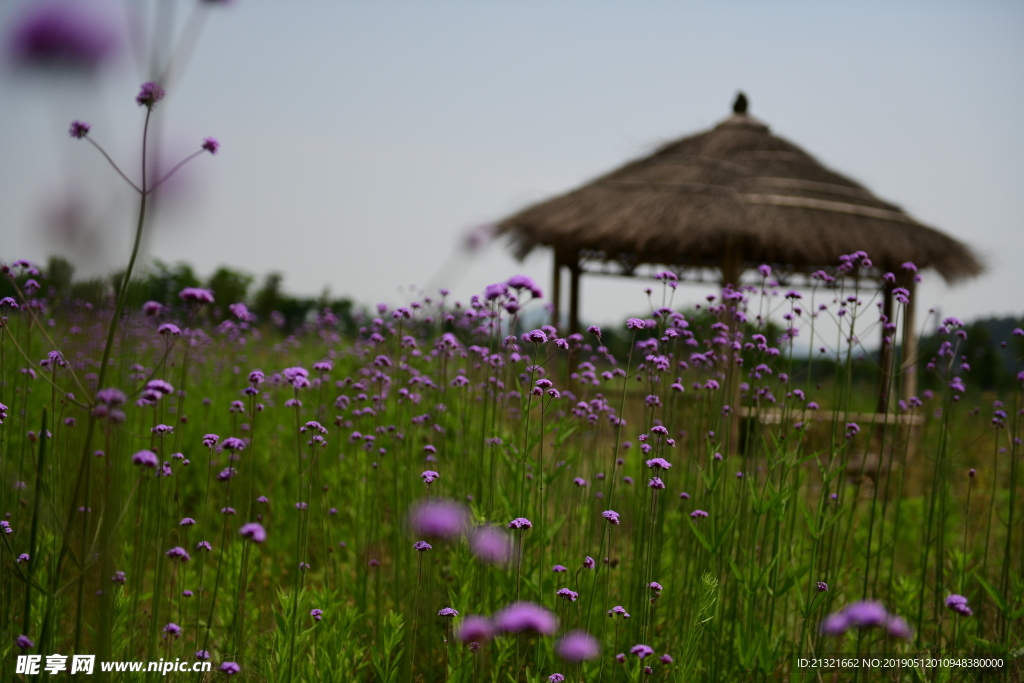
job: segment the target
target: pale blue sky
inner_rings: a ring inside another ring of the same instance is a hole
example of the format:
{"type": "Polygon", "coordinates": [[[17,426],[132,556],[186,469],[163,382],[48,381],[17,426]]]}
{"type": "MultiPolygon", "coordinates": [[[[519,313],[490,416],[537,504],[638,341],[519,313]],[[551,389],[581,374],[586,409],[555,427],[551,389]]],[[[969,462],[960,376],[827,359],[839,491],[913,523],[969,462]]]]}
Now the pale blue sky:
{"type": "MultiPolygon", "coordinates": [[[[567,190],[671,139],[709,127],[728,114],[737,89],[747,92],[753,114],[824,162],[925,221],[975,246],[990,263],[989,274],[951,290],[931,276],[922,288],[922,303],[962,317],[1024,313],[1019,259],[1024,255],[1024,126],[1024,6],[1019,3],[581,2],[281,2],[239,0],[212,13],[182,79],[158,108],[167,141],[190,151],[207,134],[224,144],[216,158],[202,157],[186,171],[172,207],[158,216],[148,254],[166,261],[187,260],[205,275],[222,262],[257,274],[281,270],[291,291],[317,294],[325,285],[362,303],[406,301],[399,285],[447,285],[463,298],[492,282],[523,271],[549,286],[550,255],[538,253],[520,265],[498,244],[467,264],[443,269],[467,227],[502,217],[529,202],[567,190]]],[[[94,271],[124,262],[132,220],[131,195],[115,184],[99,155],[65,134],[72,117],[93,122],[93,137],[126,163],[138,152],[142,113],[132,100],[145,72],[126,59],[93,84],[33,82],[4,70],[0,85],[0,259],[42,259],[53,251],[76,255],[65,238],[43,231],[41,217],[74,188],[111,229],[86,263],[94,271]]],[[[606,323],[643,308],[643,280],[584,280],[583,313],[587,320],[606,323]]],[[[3,27],[21,3],[0,6],[3,27]]],[[[708,288],[686,287],[683,298],[698,299],[708,288]]]]}

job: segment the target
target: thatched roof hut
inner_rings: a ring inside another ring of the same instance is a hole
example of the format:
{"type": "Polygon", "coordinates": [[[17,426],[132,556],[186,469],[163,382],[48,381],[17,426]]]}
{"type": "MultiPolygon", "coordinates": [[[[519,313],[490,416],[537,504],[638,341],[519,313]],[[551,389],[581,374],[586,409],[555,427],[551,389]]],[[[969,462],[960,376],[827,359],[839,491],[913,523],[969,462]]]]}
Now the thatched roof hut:
{"type": "Polygon", "coordinates": [[[641,264],[660,264],[682,273],[690,268],[720,268],[723,283],[738,284],[743,269],[767,262],[783,274],[811,272],[836,266],[839,255],[865,250],[876,267],[861,276],[878,278],[884,272],[899,272],[902,263],[913,262],[919,269],[932,268],[950,283],[978,275],[984,266],[968,246],[913,218],[898,206],[880,199],[858,183],[826,167],[796,145],[771,133],[768,126],[748,113],[746,96],[739,94],[732,115],[710,130],[677,140],[565,194],[531,206],[497,223],[497,233],[509,236],[520,258],[539,246],[555,249],[552,297],[557,325],[562,266],[570,270],[570,331],[579,330],[579,276],[587,271],[631,275],[641,264]]]}
{"type": "Polygon", "coordinates": [[[932,268],[950,283],[980,274],[982,265],[968,246],[914,219],[899,207],[878,198],[860,184],[829,169],[794,144],[771,133],[768,126],[746,113],[746,97],[739,95],[732,115],[710,130],[665,144],[652,154],[629,163],[577,189],[529,207],[498,223],[498,232],[509,235],[520,258],[539,246],[551,247],[570,258],[581,250],[610,261],[687,266],[720,266],[728,251],[738,249],[742,263],[775,264],[806,272],[834,265],[840,255],[865,250],[881,272],[896,271],[907,260],[922,268],[932,268]]]}

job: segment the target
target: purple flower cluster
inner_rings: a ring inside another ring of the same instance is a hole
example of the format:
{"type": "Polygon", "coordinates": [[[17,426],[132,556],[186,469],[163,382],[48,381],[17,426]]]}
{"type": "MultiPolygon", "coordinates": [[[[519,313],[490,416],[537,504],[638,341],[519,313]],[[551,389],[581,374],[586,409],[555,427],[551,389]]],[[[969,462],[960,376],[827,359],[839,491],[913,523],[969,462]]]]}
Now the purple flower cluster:
{"type": "Polygon", "coordinates": [[[820,631],[824,634],[834,636],[841,635],[851,628],[863,629],[877,627],[884,627],[888,635],[895,638],[908,639],[913,635],[910,628],[903,619],[888,612],[882,603],[875,601],[860,601],[848,605],[839,612],[826,617],[820,625],[820,631]]]}

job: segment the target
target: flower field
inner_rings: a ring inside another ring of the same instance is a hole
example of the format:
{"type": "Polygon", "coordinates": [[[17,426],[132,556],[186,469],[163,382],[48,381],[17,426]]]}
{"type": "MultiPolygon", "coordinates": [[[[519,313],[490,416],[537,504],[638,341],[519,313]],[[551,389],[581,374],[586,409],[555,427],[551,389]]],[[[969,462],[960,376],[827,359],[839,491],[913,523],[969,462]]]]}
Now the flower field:
{"type": "MultiPolygon", "coordinates": [[[[626,322],[627,353],[616,358],[596,326],[578,336],[522,326],[543,293],[524,276],[493,285],[466,303],[439,293],[357,315],[358,334],[343,335],[330,309],[290,331],[254,317],[243,302],[220,301],[209,289],[185,288],[176,301],[122,308],[123,294],[104,306],[47,298],[46,273],[27,261],[3,267],[18,296],[0,301],[0,507],[4,520],[0,613],[5,667],[21,654],[91,653],[100,661],[210,661],[212,673],[172,673],[171,678],[236,676],[269,681],[624,681],[817,680],[818,671],[797,666],[799,657],[997,657],[990,680],[1020,680],[1024,539],[1020,526],[1021,387],[999,398],[971,391],[969,368],[956,352],[966,335],[958,319],[930,320],[945,342],[923,370],[939,389],[896,402],[882,424],[855,423],[850,409],[869,391],[852,379],[864,350],[851,332],[858,318],[880,328],[874,290],[857,289],[856,270],[870,265],[865,254],[847,255],[803,293],[782,291],[764,266],[760,284],[722,292],[685,314],[672,308],[674,274],[659,276],[648,316],[626,322]],[[824,383],[791,343],[798,333],[823,349],[813,356],[832,370],[824,383]],[[839,338],[825,341],[814,327],[828,317],[838,322],[839,338]],[[772,338],[762,333],[770,313],[791,326],[772,338]]],[[[910,665],[886,672],[887,680],[974,680],[981,673],[910,665]]],[[[835,680],[878,680],[879,672],[843,670],[835,680]]],[[[1019,361],[1024,332],[1016,331],[1003,352],[1019,361]]]]}

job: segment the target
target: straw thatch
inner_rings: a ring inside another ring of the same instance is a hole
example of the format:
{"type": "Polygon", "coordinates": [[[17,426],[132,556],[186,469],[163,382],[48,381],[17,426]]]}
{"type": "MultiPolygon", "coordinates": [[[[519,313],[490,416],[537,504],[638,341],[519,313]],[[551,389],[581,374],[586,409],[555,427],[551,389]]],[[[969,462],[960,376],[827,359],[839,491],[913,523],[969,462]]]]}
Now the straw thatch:
{"type": "Polygon", "coordinates": [[[746,113],[745,97],[736,103],[733,115],[712,129],[665,145],[651,155],[631,162],[573,191],[529,207],[499,223],[497,232],[509,235],[519,258],[538,246],[549,246],[575,261],[580,251],[595,252],[610,260],[660,264],[720,264],[728,251],[738,251],[741,262],[785,264],[802,271],[835,264],[839,255],[865,250],[881,271],[895,271],[907,260],[922,268],[933,268],[949,282],[977,275],[984,269],[977,256],[964,244],[914,219],[897,206],[879,199],[861,185],[825,167],[795,145],[770,133],[769,127],[746,113]]]}

